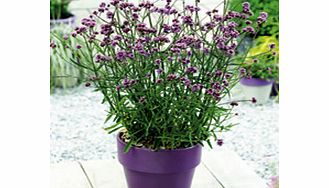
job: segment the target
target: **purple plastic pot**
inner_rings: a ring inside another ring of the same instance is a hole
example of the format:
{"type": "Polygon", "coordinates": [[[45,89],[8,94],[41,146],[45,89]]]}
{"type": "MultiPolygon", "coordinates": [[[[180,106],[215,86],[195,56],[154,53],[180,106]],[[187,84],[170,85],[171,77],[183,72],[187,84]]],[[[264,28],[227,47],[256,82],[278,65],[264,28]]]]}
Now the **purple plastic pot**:
{"type": "Polygon", "coordinates": [[[124,148],[126,143],[121,140],[119,134],[117,137],[118,157],[119,161],[123,166],[128,186],[128,188],[190,188],[196,166],[200,163],[202,150],[202,145],[197,145],[189,148],[173,150],[164,150],[154,151],[144,148],[133,147],[126,153],[124,153],[124,148]]]}
{"type": "Polygon", "coordinates": [[[272,80],[268,81],[263,79],[255,78],[247,79],[249,78],[242,78],[240,81],[241,84],[249,86],[263,86],[271,84],[275,81],[272,80]]]}

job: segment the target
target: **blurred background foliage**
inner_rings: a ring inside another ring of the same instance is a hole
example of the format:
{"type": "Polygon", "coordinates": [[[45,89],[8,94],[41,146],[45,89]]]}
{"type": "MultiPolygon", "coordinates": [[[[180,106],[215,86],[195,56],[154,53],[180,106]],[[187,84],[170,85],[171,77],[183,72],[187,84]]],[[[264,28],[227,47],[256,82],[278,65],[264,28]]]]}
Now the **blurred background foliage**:
{"type": "Polygon", "coordinates": [[[278,39],[279,33],[279,0],[230,0],[230,7],[236,9],[240,11],[242,10],[242,8],[241,4],[246,1],[250,3],[252,11],[255,12],[267,12],[269,16],[267,22],[261,29],[258,34],[258,36],[276,36],[278,39]]]}

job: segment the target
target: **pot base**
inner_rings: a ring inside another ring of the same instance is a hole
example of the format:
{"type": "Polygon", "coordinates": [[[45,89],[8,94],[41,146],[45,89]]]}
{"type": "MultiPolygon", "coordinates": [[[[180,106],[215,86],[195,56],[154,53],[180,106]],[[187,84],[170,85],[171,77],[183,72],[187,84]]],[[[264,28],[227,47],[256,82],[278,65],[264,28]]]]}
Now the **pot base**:
{"type": "Polygon", "coordinates": [[[190,188],[195,170],[193,169],[178,173],[162,174],[145,173],[143,172],[135,171],[124,168],[124,170],[127,182],[128,188],[190,188]]]}

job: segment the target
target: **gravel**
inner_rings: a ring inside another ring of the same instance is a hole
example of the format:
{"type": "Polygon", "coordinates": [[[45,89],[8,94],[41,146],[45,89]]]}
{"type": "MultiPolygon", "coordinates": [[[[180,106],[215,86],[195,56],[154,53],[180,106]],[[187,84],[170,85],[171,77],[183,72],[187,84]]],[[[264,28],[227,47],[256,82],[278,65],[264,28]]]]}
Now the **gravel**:
{"type": "MultiPolygon", "coordinates": [[[[100,93],[94,92],[92,88],[87,88],[83,86],[73,88],[64,90],[59,89],[50,97],[51,109],[50,116],[51,114],[50,136],[51,140],[50,153],[50,159],[51,163],[56,163],[69,160],[85,160],[106,159],[115,157],[116,149],[115,134],[109,135],[103,130],[107,107],[101,103],[102,97],[100,93]]],[[[233,127],[231,131],[223,133],[224,145],[239,154],[241,158],[263,178],[268,182],[272,176],[278,175],[279,147],[278,125],[279,109],[279,104],[273,99],[263,105],[255,105],[248,103],[243,103],[236,107],[236,111],[239,115],[231,121],[239,123],[239,125],[233,127]]],[[[238,87],[234,91],[236,98],[241,97],[240,90],[238,87]]],[[[215,146],[215,150],[220,150],[220,146],[215,146]]]]}

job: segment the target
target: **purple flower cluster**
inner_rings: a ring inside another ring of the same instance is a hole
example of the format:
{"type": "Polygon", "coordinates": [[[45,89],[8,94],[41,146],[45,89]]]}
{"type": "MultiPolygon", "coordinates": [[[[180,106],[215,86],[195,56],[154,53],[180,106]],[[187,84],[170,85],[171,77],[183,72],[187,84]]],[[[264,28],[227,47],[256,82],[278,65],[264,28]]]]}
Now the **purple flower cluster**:
{"type": "Polygon", "coordinates": [[[255,29],[251,26],[247,25],[249,26],[245,26],[247,27],[243,28],[243,32],[252,33],[250,34],[255,34],[256,33],[255,29]]]}
{"type": "Polygon", "coordinates": [[[182,16],[182,19],[183,23],[189,26],[192,26],[193,25],[193,21],[192,17],[188,15],[189,16],[182,16]]]}
{"type": "Polygon", "coordinates": [[[107,61],[105,62],[111,61],[111,57],[102,55],[101,54],[97,54],[95,58],[95,62],[98,63],[102,61],[107,61]]]}
{"type": "Polygon", "coordinates": [[[193,74],[197,72],[199,70],[195,67],[191,66],[187,68],[186,67],[185,73],[189,74],[193,74]]]}
{"type": "Polygon", "coordinates": [[[203,85],[201,84],[194,84],[191,88],[192,92],[196,92],[201,90],[203,87],[203,85]]]}
{"type": "Polygon", "coordinates": [[[92,19],[88,18],[84,18],[81,20],[81,24],[86,26],[92,28],[96,26],[96,21],[92,19]]]}
{"type": "Polygon", "coordinates": [[[189,85],[190,87],[191,82],[187,77],[183,77],[180,79],[184,84],[184,85],[188,87],[189,85]]]}
{"type": "Polygon", "coordinates": [[[187,10],[191,13],[200,11],[200,8],[195,6],[190,5],[186,5],[185,10],[187,10]]]}
{"type": "MultiPolygon", "coordinates": [[[[167,4],[162,7],[158,7],[149,1],[143,1],[137,5],[121,0],[110,0],[110,3],[101,3],[97,11],[88,17],[81,20],[81,26],[76,28],[71,34],[72,37],[83,36],[93,45],[95,44],[103,47],[95,57],[95,62],[106,65],[119,62],[119,66],[126,66],[133,61],[141,61],[145,71],[141,71],[142,79],[146,79],[148,83],[159,84],[168,81],[172,81],[177,79],[182,75],[179,82],[185,89],[189,89],[193,92],[201,91],[217,100],[221,100],[221,95],[224,95],[224,89],[230,85],[232,74],[227,74],[226,71],[218,70],[214,71],[201,66],[198,62],[200,55],[207,55],[215,52],[219,56],[231,57],[235,55],[239,40],[242,34],[248,33],[255,34],[259,24],[266,22],[268,15],[263,11],[257,18],[257,25],[254,20],[252,11],[248,2],[242,4],[243,12],[229,11],[224,15],[220,15],[218,10],[207,11],[209,22],[199,24],[197,19],[194,19],[195,14],[200,11],[199,7],[190,5],[184,6],[184,13],[180,13],[170,4],[172,0],[166,0],[167,4]],[[156,16],[168,17],[172,15],[170,19],[157,23],[155,22],[151,23],[146,16],[153,13],[160,14],[156,16]],[[102,24],[97,28],[96,18],[101,18],[102,24]],[[207,41],[208,34],[211,35],[211,41],[207,41]],[[168,64],[170,68],[162,68],[168,64]],[[195,73],[201,74],[196,77],[195,73]],[[166,69],[171,72],[165,72],[166,69]],[[122,13],[118,15],[118,11],[122,13]]],[[[124,79],[115,81],[122,84],[116,86],[117,92],[123,88],[128,88],[137,83],[137,80],[129,78],[125,75],[119,77],[124,79]]],[[[240,69],[240,75],[246,75],[247,74],[245,69],[240,69]]],[[[139,103],[144,103],[145,96],[139,98],[139,103]]],[[[270,50],[275,49],[275,44],[269,45],[270,50]]],[[[56,47],[56,43],[51,43],[52,48],[56,47]]],[[[81,45],[77,44],[75,48],[80,49],[81,45]]],[[[141,78],[135,75],[134,78],[141,78]]],[[[215,65],[211,67],[221,67],[215,65]]],[[[139,83],[144,83],[140,79],[139,83]]]]}
{"type": "Polygon", "coordinates": [[[167,76],[167,80],[170,81],[171,81],[177,78],[177,75],[175,74],[170,74],[167,76]]]}
{"type": "Polygon", "coordinates": [[[266,12],[261,12],[258,18],[257,19],[257,23],[260,24],[261,24],[267,21],[268,15],[266,12]]]}
{"type": "Polygon", "coordinates": [[[245,2],[242,4],[243,8],[243,13],[248,14],[246,15],[252,16],[253,14],[250,8],[250,3],[249,2],[245,2]]]}
{"type": "Polygon", "coordinates": [[[137,28],[135,29],[139,32],[141,33],[139,34],[145,35],[153,33],[154,34],[158,31],[154,28],[151,28],[147,27],[145,23],[139,23],[138,25],[137,23],[137,28]]]}
{"type": "Polygon", "coordinates": [[[116,54],[116,59],[120,61],[124,61],[126,59],[127,55],[127,53],[125,51],[121,50],[122,51],[118,51],[116,54]]]}
{"type": "Polygon", "coordinates": [[[125,78],[122,82],[122,83],[124,87],[124,88],[128,88],[132,86],[137,83],[137,80],[133,79],[131,79],[125,78]]]}
{"type": "Polygon", "coordinates": [[[55,47],[56,49],[56,45],[55,42],[51,42],[50,45],[50,47],[54,49],[55,47]]]}

